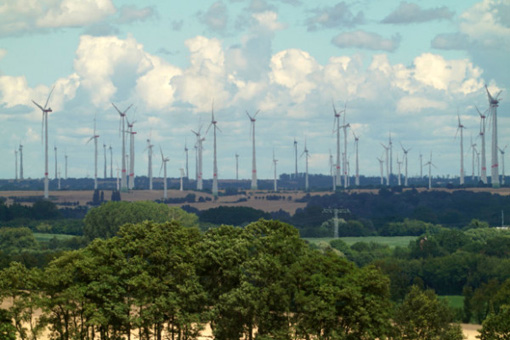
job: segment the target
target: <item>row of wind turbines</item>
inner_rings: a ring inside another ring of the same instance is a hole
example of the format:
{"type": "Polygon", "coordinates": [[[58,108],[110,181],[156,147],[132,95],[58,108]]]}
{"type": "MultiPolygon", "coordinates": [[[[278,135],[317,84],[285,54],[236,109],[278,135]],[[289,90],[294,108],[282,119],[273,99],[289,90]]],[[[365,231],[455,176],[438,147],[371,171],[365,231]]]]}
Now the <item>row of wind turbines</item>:
{"type": "MultiPolygon", "coordinates": [[[[330,168],[333,190],[342,186],[346,188],[350,185],[349,164],[347,151],[348,135],[347,129],[350,129],[354,138],[355,158],[355,187],[360,185],[358,145],[359,138],[346,120],[347,104],[342,111],[337,110],[333,102],[334,126],[333,132],[336,136],[336,162],[330,153],[330,168]],[[341,132],[343,132],[343,153],[341,149],[341,132]],[[340,121],[343,113],[343,122],[340,121]]],[[[127,112],[131,109],[132,104],[122,110],[112,103],[113,107],[119,115],[119,133],[122,139],[121,176],[117,181],[120,191],[127,191],[134,188],[134,168],[135,162],[134,139],[137,132],[133,130],[134,120],[130,122],[127,117],[127,112]],[[126,135],[129,136],[129,156],[126,152],[126,135]]],[[[208,132],[212,127],[213,135],[213,172],[212,195],[217,196],[218,190],[217,143],[216,145],[217,131],[221,131],[217,125],[218,121],[214,117],[214,104],[211,111],[211,121],[204,135],[201,134],[201,127],[197,130],[190,130],[196,137],[195,149],[196,153],[196,190],[203,190],[203,143],[208,132]]],[[[497,110],[499,93],[493,97],[485,85],[490,106],[489,111],[492,129],[491,170],[491,182],[493,187],[499,187],[498,150],[504,155],[504,149],[498,148],[497,139],[497,110]]],[[[42,111],[42,140],[44,144],[44,197],[49,199],[48,156],[48,113],[53,110],[48,106],[54,87],[48,95],[44,107],[33,100],[31,101],[42,111]]],[[[377,158],[380,164],[381,176],[381,183],[389,185],[393,173],[392,142],[390,133],[388,145],[382,144],[386,157],[377,158]],[[384,163],[386,163],[386,178],[383,173],[384,163]]],[[[257,190],[256,148],[255,129],[256,118],[259,110],[252,115],[248,111],[246,114],[250,121],[250,133],[252,141],[252,166],[251,189],[257,190]]],[[[487,183],[485,147],[485,120],[486,116],[477,109],[481,119],[481,126],[479,135],[481,140],[481,182],[487,183]]],[[[93,134],[86,142],[94,141],[94,189],[98,188],[98,140],[99,136],[96,131],[96,121],[94,118],[94,127],[93,134]]],[[[397,183],[401,186],[401,165],[405,164],[404,186],[408,186],[408,152],[412,149],[406,148],[401,144],[403,155],[401,162],[397,157],[398,170],[397,183]]],[[[464,175],[463,126],[458,114],[458,121],[457,134],[460,130],[461,165],[460,170],[460,184],[464,185],[464,175]]],[[[153,178],[152,166],[153,146],[149,137],[147,141],[149,189],[152,190],[153,178]]],[[[165,156],[160,146],[161,160],[161,169],[164,173],[164,198],[167,198],[167,165],[169,158],[165,156]]],[[[304,149],[300,157],[305,157],[305,190],[309,190],[308,171],[308,161],[310,155],[305,138],[304,149]]],[[[18,172],[18,152],[20,163],[20,179],[23,179],[23,146],[20,142],[19,150],[15,150],[16,164],[16,179],[18,172]]],[[[181,167],[181,191],[184,176],[189,178],[188,163],[188,148],[185,144],[186,162],[186,172],[181,167]]],[[[422,155],[420,155],[420,176],[422,177],[421,169],[425,166],[429,166],[429,188],[431,184],[431,166],[435,166],[432,162],[432,153],[430,159],[426,164],[422,165],[422,155]]],[[[273,151],[272,166],[274,170],[274,190],[277,190],[277,160],[273,151]]],[[[298,153],[296,140],[294,138],[295,172],[297,178],[298,153]]],[[[107,169],[106,144],[103,144],[104,154],[104,176],[106,179],[107,169]]],[[[110,177],[113,177],[113,160],[112,147],[109,145],[110,155],[110,177]]],[[[55,179],[60,177],[57,173],[57,148],[55,145],[55,179]]],[[[236,154],[236,179],[238,179],[238,159],[240,155],[236,154]]],[[[65,176],[67,179],[67,153],[65,159],[65,176]]],[[[472,143],[473,153],[476,145],[472,143]]]]}

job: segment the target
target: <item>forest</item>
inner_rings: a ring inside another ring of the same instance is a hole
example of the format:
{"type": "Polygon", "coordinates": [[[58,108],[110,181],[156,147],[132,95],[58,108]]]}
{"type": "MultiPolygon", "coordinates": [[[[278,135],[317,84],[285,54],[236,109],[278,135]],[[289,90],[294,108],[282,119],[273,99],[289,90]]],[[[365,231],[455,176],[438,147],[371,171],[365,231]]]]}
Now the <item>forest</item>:
{"type": "Polygon", "coordinates": [[[214,337],[220,339],[372,339],[376,337],[394,339],[425,339],[422,328],[432,320],[437,326],[430,338],[461,339],[457,322],[482,323],[481,339],[494,339],[496,335],[510,335],[504,327],[510,321],[510,230],[492,228],[486,220],[499,209],[505,209],[507,197],[482,194],[484,201],[475,207],[476,194],[462,197],[456,195],[384,192],[379,195],[352,195],[352,202],[347,202],[343,194],[306,198],[308,206],[292,216],[280,212],[266,213],[250,208],[219,207],[195,213],[188,207],[179,208],[153,202],[106,202],[81,214],[58,209],[50,202],[36,202],[31,206],[0,204],[0,297],[11,306],[0,312],[0,338],[17,335],[20,339],[33,339],[45,329],[51,330],[51,339],[135,339],[192,339],[209,326],[214,337]],[[414,235],[408,246],[391,247],[368,241],[348,245],[341,239],[333,239],[327,247],[319,247],[302,239],[304,233],[314,231],[316,235],[332,236],[332,216],[322,213],[323,207],[349,207],[350,213],[341,217],[340,230],[342,235],[414,235]],[[429,219],[419,220],[413,211],[426,209],[428,203],[440,206],[429,219]],[[462,223],[442,224],[446,210],[460,212],[462,223]],[[460,296],[463,306],[454,308],[449,307],[448,296],[460,296]],[[428,316],[421,327],[410,317],[418,312],[428,316]],[[404,209],[387,211],[381,205],[386,201],[404,209]],[[30,218],[20,219],[15,213],[24,210],[30,218]],[[371,211],[356,208],[364,200],[371,211]],[[438,196],[445,196],[443,204],[437,204],[438,196]],[[416,308],[417,303],[426,306],[426,311],[416,308]],[[41,239],[45,232],[52,237],[41,239]]]}

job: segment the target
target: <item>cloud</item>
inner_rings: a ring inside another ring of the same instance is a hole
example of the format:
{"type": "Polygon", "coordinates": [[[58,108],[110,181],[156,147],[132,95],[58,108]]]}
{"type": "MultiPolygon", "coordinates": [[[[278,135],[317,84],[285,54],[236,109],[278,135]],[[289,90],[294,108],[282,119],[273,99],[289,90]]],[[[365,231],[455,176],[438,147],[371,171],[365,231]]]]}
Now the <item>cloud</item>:
{"type": "Polygon", "coordinates": [[[306,20],[307,27],[308,31],[313,31],[324,28],[352,27],[365,22],[363,11],[359,11],[356,15],[352,13],[348,5],[344,2],[341,2],[331,7],[317,8],[311,11],[315,14],[306,20]]]}
{"type": "Polygon", "coordinates": [[[144,21],[151,17],[155,16],[156,12],[152,7],[145,7],[140,9],[134,6],[124,6],[119,9],[119,17],[118,22],[123,24],[127,23],[131,23],[137,21],[144,21]]]}
{"type": "Polygon", "coordinates": [[[205,13],[201,11],[197,14],[200,21],[206,25],[210,30],[217,32],[225,32],[227,27],[228,19],[228,12],[227,8],[223,2],[217,1],[211,5],[205,13]]]}
{"type": "Polygon", "coordinates": [[[422,9],[419,5],[402,1],[397,9],[396,9],[381,21],[382,23],[397,24],[401,24],[420,23],[437,20],[449,20],[453,17],[454,13],[445,6],[432,9],[422,9]]]}
{"type": "Polygon", "coordinates": [[[430,98],[420,97],[406,96],[401,98],[398,102],[397,107],[397,113],[412,113],[419,112],[425,109],[434,109],[443,110],[447,109],[448,105],[444,102],[428,99],[430,98]]]}
{"type": "Polygon", "coordinates": [[[398,47],[401,39],[400,35],[395,35],[390,39],[386,39],[376,33],[372,33],[359,30],[357,31],[342,33],[333,38],[332,41],[333,44],[340,48],[358,48],[372,50],[380,50],[392,52],[398,47]]]}
{"type": "Polygon", "coordinates": [[[0,36],[18,35],[27,33],[31,33],[45,29],[61,27],[73,27],[86,26],[100,21],[116,12],[111,0],[62,0],[58,1],[52,0],[40,0],[38,1],[8,1],[0,7],[0,13],[2,17],[0,21],[0,36]]]}
{"type": "Polygon", "coordinates": [[[0,48],[0,60],[4,58],[7,53],[7,50],[5,49],[0,48]]]}
{"type": "Polygon", "coordinates": [[[287,26],[277,21],[278,20],[278,16],[276,12],[270,11],[264,11],[266,12],[262,12],[253,14],[253,17],[256,21],[261,29],[264,29],[272,32],[284,29],[287,26]]]}
{"type": "Polygon", "coordinates": [[[435,37],[434,38],[431,43],[431,47],[438,49],[447,50],[467,50],[470,46],[469,36],[465,34],[461,33],[451,33],[449,34],[440,34],[435,37]]]}

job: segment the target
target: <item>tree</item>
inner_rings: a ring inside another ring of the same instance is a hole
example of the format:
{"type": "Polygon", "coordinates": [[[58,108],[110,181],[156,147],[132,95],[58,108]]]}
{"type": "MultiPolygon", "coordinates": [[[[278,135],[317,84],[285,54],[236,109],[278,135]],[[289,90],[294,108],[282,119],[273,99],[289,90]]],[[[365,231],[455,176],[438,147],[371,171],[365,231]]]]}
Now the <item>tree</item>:
{"type": "Polygon", "coordinates": [[[115,235],[121,226],[127,223],[140,223],[146,221],[151,221],[161,223],[172,221],[180,221],[184,227],[192,227],[197,225],[197,219],[196,215],[187,213],[181,209],[176,207],[170,207],[165,204],[160,204],[148,201],[128,202],[116,202],[110,201],[90,210],[85,217],[84,235],[91,240],[98,237],[103,238],[109,238],[115,235]]]}
{"type": "Polygon", "coordinates": [[[20,253],[29,250],[33,250],[38,248],[38,243],[30,229],[25,227],[15,228],[3,227],[5,228],[0,228],[0,249],[6,253],[20,253]]]}
{"type": "Polygon", "coordinates": [[[482,324],[482,329],[480,330],[480,334],[479,338],[482,340],[503,340],[510,339],[510,305],[503,305],[498,313],[493,313],[489,314],[482,324]]]}
{"type": "Polygon", "coordinates": [[[406,340],[434,340],[438,339],[445,340],[461,340],[464,338],[459,324],[451,324],[453,320],[453,315],[447,304],[447,302],[438,298],[432,290],[422,290],[416,286],[413,286],[401,305],[397,308],[394,319],[395,325],[400,338],[406,340]]]}

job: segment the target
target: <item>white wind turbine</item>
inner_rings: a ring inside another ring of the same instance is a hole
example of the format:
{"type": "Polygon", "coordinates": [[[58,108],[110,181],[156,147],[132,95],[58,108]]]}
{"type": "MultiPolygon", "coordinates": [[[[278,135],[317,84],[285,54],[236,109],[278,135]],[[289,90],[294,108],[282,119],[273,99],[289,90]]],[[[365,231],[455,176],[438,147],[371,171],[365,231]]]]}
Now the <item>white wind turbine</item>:
{"type": "Polygon", "coordinates": [[[23,170],[23,146],[20,142],[19,148],[20,164],[20,180],[22,180],[24,179],[23,170]]]}
{"type": "Polygon", "coordinates": [[[153,181],[152,166],[153,146],[155,146],[151,144],[150,138],[148,139],[147,140],[147,147],[146,149],[148,153],[148,170],[149,186],[149,190],[153,191],[153,181]]]}
{"type": "Polygon", "coordinates": [[[507,147],[507,145],[503,148],[504,149],[498,148],[501,154],[502,173],[501,181],[501,185],[504,185],[505,183],[505,166],[504,159],[505,151],[507,147]]]}
{"type": "Polygon", "coordinates": [[[464,185],[464,162],[463,143],[463,129],[465,129],[465,126],[461,123],[460,116],[461,115],[457,114],[458,118],[458,126],[457,128],[455,137],[456,137],[460,129],[460,185],[464,185]]]}
{"type": "Polygon", "coordinates": [[[54,154],[55,160],[54,158],[55,162],[55,177],[53,178],[57,179],[58,177],[58,171],[57,154],[57,148],[54,144],[54,154]]]}
{"type": "Polygon", "coordinates": [[[397,156],[397,161],[398,175],[397,180],[398,186],[401,186],[401,166],[403,162],[399,160],[398,155],[397,156]]]}
{"type": "Polygon", "coordinates": [[[214,148],[213,157],[213,174],[212,193],[215,198],[217,198],[218,194],[218,178],[217,157],[216,131],[218,129],[221,133],[221,131],[217,126],[217,122],[214,117],[214,111],[212,107],[211,116],[211,122],[207,130],[206,131],[206,135],[212,125],[213,127],[213,150],[214,148]]]}
{"type": "Polygon", "coordinates": [[[305,156],[305,165],[306,163],[305,172],[305,191],[309,191],[309,187],[308,168],[308,158],[310,157],[309,152],[309,151],[307,148],[306,138],[305,141],[304,150],[302,154],[301,153],[301,158],[304,154],[305,156]]]}
{"type": "Polygon", "coordinates": [[[480,132],[479,134],[481,138],[481,181],[485,184],[487,184],[487,179],[486,158],[485,135],[486,127],[486,120],[485,122],[486,117],[485,112],[481,113],[479,109],[476,106],[476,108],[481,119],[480,124],[480,132]]]}
{"type": "Polygon", "coordinates": [[[352,132],[354,137],[355,145],[355,185],[358,186],[360,185],[359,168],[359,160],[358,149],[359,139],[352,129],[351,130],[352,132]]]}
{"type": "Polygon", "coordinates": [[[112,147],[110,144],[109,148],[110,156],[110,178],[113,178],[113,154],[112,147]]]}
{"type": "Polygon", "coordinates": [[[127,107],[124,111],[121,111],[112,103],[113,106],[119,114],[120,115],[119,130],[122,136],[122,148],[121,159],[122,163],[121,186],[121,191],[127,191],[128,189],[126,171],[126,160],[125,156],[126,152],[125,147],[125,136],[126,132],[125,127],[125,119],[127,111],[131,108],[132,104],[127,107]]]}
{"type": "Polygon", "coordinates": [[[274,192],[277,192],[277,164],[278,160],[276,159],[275,158],[275,154],[273,149],[273,156],[272,165],[274,172],[274,192]]]}
{"type": "Polygon", "coordinates": [[[388,183],[386,184],[390,185],[390,184],[392,173],[393,168],[392,167],[392,146],[391,131],[389,134],[389,145],[388,143],[389,151],[389,166],[388,183]]]}
{"type": "Polygon", "coordinates": [[[381,158],[377,158],[378,162],[379,160],[380,168],[380,184],[383,185],[384,185],[384,169],[383,171],[384,163],[384,158],[383,160],[381,156],[381,158]]]}
{"type": "Polygon", "coordinates": [[[412,148],[405,149],[401,143],[401,147],[403,151],[404,155],[404,162],[405,160],[404,167],[404,175],[405,173],[404,182],[404,186],[408,187],[408,153],[411,149],[412,148]]]}
{"type": "Polygon", "coordinates": [[[97,140],[99,137],[100,136],[96,134],[96,120],[94,117],[94,127],[93,136],[90,137],[86,143],[88,144],[91,140],[94,140],[95,153],[94,160],[94,190],[96,190],[98,186],[97,183],[97,161],[98,155],[97,144],[97,140]]]}
{"type": "Polygon", "coordinates": [[[130,122],[126,117],[128,128],[127,132],[130,138],[130,142],[129,163],[129,172],[128,189],[131,189],[130,190],[134,188],[134,171],[135,161],[134,142],[134,138],[137,132],[133,131],[133,128],[135,121],[130,122]]]}
{"type": "Polygon", "coordinates": [[[336,189],[336,185],[335,170],[335,166],[333,158],[333,155],[331,154],[331,150],[329,150],[329,161],[330,175],[332,178],[332,187],[334,192],[336,189]]]}
{"type": "Polygon", "coordinates": [[[182,168],[178,169],[180,170],[180,191],[183,191],[183,179],[185,175],[184,173],[184,169],[182,168]]]}
{"type": "Polygon", "coordinates": [[[18,151],[15,147],[14,151],[15,155],[15,179],[17,182],[18,178],[18,151]]]}
{"type": "Polygon", "coordinates": [[[189,179],[189,162],[188,164],[189,149],[187,147],[187,142],[185,138],[185,144],[184,149],[186,162],[186,166],[185,171],[186,169],[185,176],[185,177],[189,179]]]}
{"type": "Polygon", "coordinates": [[[430,155],[430,160],[424,165],[427,166],[428,164],[428,178],[429,182],[428,187],[429,191],[432,187],[431,176],[431,168],[433,165],[436,169],[436,167],[432,162],[432,152],[430,155]]]}
{"type": "Polygon", "coordinates": [[[477,151],[476,148],[477,144],[473,142],[472,136],[470,139],[471,141],[471,146],[470,146],[472,150],[472,180],[474,183],[475,179],[475,160],[477,151]]]}
{"type": "Polygon", "coordinates": [[[492,187],[499,187],[499,179],[498,156],[498,147],[497,124],[497,109],[499,102],[498,98],[501,92],[500,90],[495,97],[491,95],[486,84],[485,86],[490,106],[490,114],[492,121],[492,135],[491,158],[491,175],[492,187]]]}
{"type": "Polygon", "coordinates": [[[389,155],[390,147],[385,145],[381,143],[381,144],[385,150],[386,154],[386,159],[385,157],[386,163],[386,185],[389,185],[390,172],[389,167],[389,155]]]}
{"type": "Polygon", "coordinates": [[[44,134],[45,151],[44,152],[45,158],[44,156],[45,161],[44,184],[44,198],[47,199],[49,198],[49,189],[48,166],[48,113],[53,111],[50,107],[47,107],[52,93],[55,87],[53,87],[48,96],[44,108],[33,100],[32,101],[37,107],[41,109],[43,115],[42,118],[42,125],[44,132],[41,136],[42,138],[44,134]]]}
{"type": "Polygon", "coordinates": [[[348,168],[347,163],[348,165],[347,154],[347,130],[350,126],[350,124],[345,122],[346,114],[346,103],[345,105],[344,112],[342,130],[343,128],[344,140],[344,148],[343,159],[344,179],[344,188],[348,188],[348,168]]]}
{"type": "Polygon", "coordinates": [[[251,190],[257,190],[257,182],[256,161],[256,157],[255,136],[255,124],[256,120],[255,118],[257,114],[258,114],[260,110],[258,110],[252,117],[246,110],[246,113],[251,122],[251,126],[252,144],[252,173],[251,190]]]}
{"type": "Polygon", "coordinates": [[[164,196],[163,194],[164,199],[167,199],[167,164],[166,164],[169,160],[169,158],[165,158],[162,151],[161,146],[160,149],[162,161],[162,164],[160,170],[160,174],[162,168],[164,172],[164,180],[163,184],[164,188],[164,196]]]}
{"type": "Polygon", "coordinates": [[[107,177],[107,164],[106,147],[107,147],[105,143],[103,141],[103,145],[104,161],[104,179],[108,178],[107,177]]]}
{"type": "Polygon", "coordinates": [[[196,136],[197,139],[195,147],[196,149],[196,158],[197,186],[197,190],[203,190],[203,175],[202,170],[203,172],[202,155],[203,148],[202,143],[206,139],[201,137],[201,126],[197,131],[191,130],[196,136]]]}
{"type": "Polygon", "coordinates": [[[239,164],[238,159],[239,161],[239,156],[236,152],[235,156],[236,160],[236,180],[239,180],[239,171],[238,173],[239,168],[238,166],[239,164]]]}
{"type": "Polygon", "coordinates": [[[336,180],[336,186],[341,186],[341,179],[340,158],[340,114],[346,111],[337,111],[333,102],[334,118],[334,126],[333,133],[337,132],[336,133],[336,166],[336,170],[335,174],[336,180]]]}

